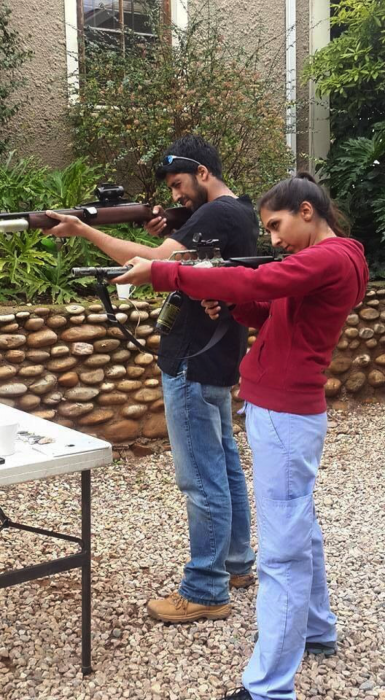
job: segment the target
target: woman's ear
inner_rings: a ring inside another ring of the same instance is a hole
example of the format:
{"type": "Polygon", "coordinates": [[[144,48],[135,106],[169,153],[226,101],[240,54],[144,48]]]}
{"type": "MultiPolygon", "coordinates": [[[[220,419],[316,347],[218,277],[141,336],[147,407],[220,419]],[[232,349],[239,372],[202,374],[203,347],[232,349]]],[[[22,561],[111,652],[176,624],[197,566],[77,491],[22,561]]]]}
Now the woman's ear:
{"type": "Polygon", "coordinates": [[[314,209],[313,205],[309,202],[305,201],[301,203],[299,211],[304,221],[311,221],[314,215],[314,209]]]}

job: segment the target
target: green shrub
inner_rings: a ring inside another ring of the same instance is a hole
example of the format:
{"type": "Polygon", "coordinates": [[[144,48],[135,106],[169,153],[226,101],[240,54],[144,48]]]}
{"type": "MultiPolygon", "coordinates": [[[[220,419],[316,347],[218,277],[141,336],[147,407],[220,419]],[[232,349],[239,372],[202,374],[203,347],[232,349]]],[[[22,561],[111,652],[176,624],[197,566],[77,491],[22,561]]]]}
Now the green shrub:
{"type": "Polygon", "coordinates": [[[254,198],[286,174],[292,160],[285,141],[281,86],[272,76],[273,71],[260,73],[258,51],[251,54],[223,37],[219,20],[212,15],[209,22],[199,8],[190,18],[187,30],[167,27],[154,23],[155,40],[151,42],[129,41],[130,35],[127,29],[127,41],[132,47],[123,54],[120,50],[89,41],[87,45],[85,78],[82,82],[81,99],[73,101],[69,114],[76,152],[105,165],[106,170],[123,174],[132,198],[165,203],[170,194],[155,181],[154,171],[163,151],[176,138],[188,132],[199,133],[218,148],[222,158],[226,182],[238,193],[246,191],[254,198]],[[176,41],[170,42],[171,31],[176,41]]]}

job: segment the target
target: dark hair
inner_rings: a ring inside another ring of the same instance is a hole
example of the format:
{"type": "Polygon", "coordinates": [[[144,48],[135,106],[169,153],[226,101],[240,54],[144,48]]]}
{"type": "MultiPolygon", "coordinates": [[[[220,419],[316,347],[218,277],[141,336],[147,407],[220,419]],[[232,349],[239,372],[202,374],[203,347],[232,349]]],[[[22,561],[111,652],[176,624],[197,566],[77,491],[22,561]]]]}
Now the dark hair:
{"type": "MultiPolygon", "coordinates": [[[[193,134],[188,134],[175,141],[166,151],[163,155],[162,161],[168,155],[182,156],[186,158],[190,158],[207,167],[210,173],[218,179],[222,181],[222,166],[220,158],[216,148],[204,140],[201,136],[193,134]]],[[[156,178],[163,181],[168,173],[188,173],[195,174],[200,166],[196,163],[185,160],[174,160],[171,164],[162,164],[156,169],[156,178]]]]}
{"type": "Polygon", "coordinates": [[[312,205],[319,216],[325,220],[337,236],[344,237],[349,236],[350,230],[349,224],[346,218],[337,208],[324,188],[317,184],[315,180],[311,174],[306,172],[299,172],[294,176],[278,183],[260,198],[258,205],[259,213],[263,207],[273,211],[287,210],[294,214],[298,213],[301,205],[304,201],[308,201],[312,205]]]}

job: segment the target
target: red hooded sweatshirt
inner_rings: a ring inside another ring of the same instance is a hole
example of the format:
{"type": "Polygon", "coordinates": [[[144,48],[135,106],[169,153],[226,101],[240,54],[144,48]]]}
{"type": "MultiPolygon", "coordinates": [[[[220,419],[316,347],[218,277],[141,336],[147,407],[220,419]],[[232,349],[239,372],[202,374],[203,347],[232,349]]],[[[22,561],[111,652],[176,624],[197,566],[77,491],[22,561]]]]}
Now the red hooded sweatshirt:
{"type": "Polygon", "coordinates": [[[304,415],[321,413],[326,410],[324,387],[326,380],[324,372],[330,363],[333,351],[348,313],[364,298],[368,278],[368,270],[361,244],[351,239],[332,237],[278,262],[267,264],[255,270],[243,268],[196,268],[168,262],[154,262],[152,266],[152,284],[156,291],[180,290],[194,298],[219,300],[236,304],[232,314],[238,322],[260,330],[258,337],[240,365],[241,381],[240,396],[249,402],[267,409],[304,415]]]}

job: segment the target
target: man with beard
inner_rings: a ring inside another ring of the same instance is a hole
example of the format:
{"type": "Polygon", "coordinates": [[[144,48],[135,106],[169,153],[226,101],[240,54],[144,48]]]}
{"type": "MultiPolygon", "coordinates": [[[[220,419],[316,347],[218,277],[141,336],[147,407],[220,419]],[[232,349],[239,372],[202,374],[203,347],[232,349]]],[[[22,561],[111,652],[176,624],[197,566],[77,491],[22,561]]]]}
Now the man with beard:
{"type": "MultiPolygon", "coordinates": [[[[238,367],[247,347],[247,330],[231,319],[227,332],[214,346],[198,356],[194,356],[208,343],[213,334],[212,322],[199,302],[183,295],[181,310],[171,333],[161,339],[158,362],[161,369],[166,417],[178,487],[186,495],[191,559],[184,568],[184,575],[178,591],[163,599],[148,601],[148,613],[156,619],[176,623],[206,619],[224,619],[230,614],[229,587],[247,587],[255,581],[251,569],[256,557],[250,545],[250,511],[245,480],[233,434],[231,406],[231,387],[238,382],[238,367]]],[[[193,235],[201,233],[203,239],[218,239],[222,258],[251,256],[256,254],[258,224],[252,203],[248,196],[237,197],[224,183],[220,158],[215,148],[197,135],[188,135],[176,140],[167,151],[156,173],[157,178],[166,182],[174,201],[189,208],[193,213],[186,223],[155,248],[114,238],[83,223],[74,217],[47,212],[62,222],[51,231],[58,236],[83,236],[120,264],[136,256],[152,259],[167,259],[173,251],[194,248],[193,235]]],[[[160,209],[154,209],[161,214],[145,226],[152,235],[161,235],[166,225],[160,209]]]]}

